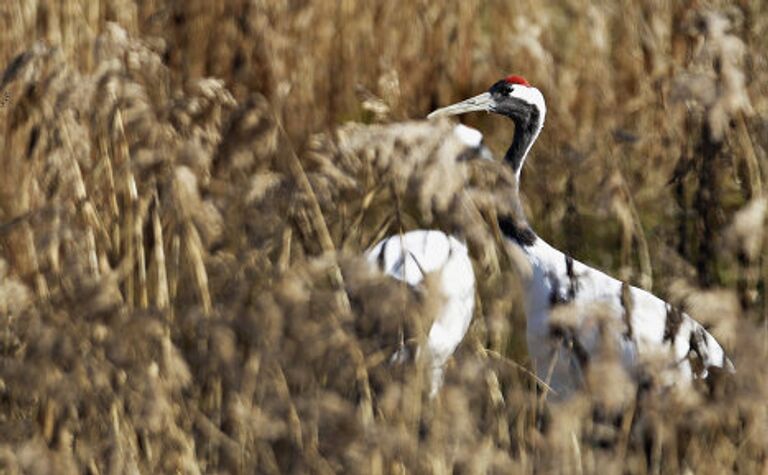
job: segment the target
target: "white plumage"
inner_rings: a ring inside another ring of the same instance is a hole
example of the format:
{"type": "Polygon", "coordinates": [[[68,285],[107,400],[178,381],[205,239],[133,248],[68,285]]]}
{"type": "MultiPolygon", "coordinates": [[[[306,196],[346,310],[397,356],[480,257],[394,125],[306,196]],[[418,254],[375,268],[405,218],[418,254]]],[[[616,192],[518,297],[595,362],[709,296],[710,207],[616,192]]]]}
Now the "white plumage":
{"type": "MultiPolygon", "coordinates": [[[[456,238],[436,230],[415,230],[399,235],[394,235],[381,240],[366,252],[367,260],[388,275],[418,289],[427,274],[440,273],[439,289],[442,300],[440,309],[430,328],[426,342],[428,363],[430,370],[430,393],[433,397],[442,385],[444,365],[465,336],[471,321],[474,309],[475,287],[475,276],[466,245],[456,238]]],[[[483,134],[475,129],[459,124],[453,129],[454,136],[477,156],[488,159],[493,158],[482,142],[483,134]]],[[[406,348],[402,348],[389,359],[394,363],[400,363],[410,357],[406,348]]]]}
{"type": "MultiPolygon", "coordinates": [[[[617,350],[623,365],[632,374],[643,360],[659,356],[666,362],[661,373],[654,378],[663,385],[688,384],[694,378],[707,378],[710,367],[733,371],[733,367],[719,343],[698,323],[681,311],[646,291],[626,284],[567,256],[540,239],[525,222],[510,216],[499,216],[499,226],[509,244],[518,248],[530,266],[530,273],[524,281],[528,349],[538,376],[551,387],[559,398],[566,397],[585,383],[584,376],[592,358],[604,349],[601,344],[608,342],[617,350]]],[[[439,231],[418,230],[385,239],[368,252],[369,261],[378,263],[384,272],[411,285],[419,285],[425,273],[440,271],[445,303],[429,334],[427,344],[432,364],[432,392],[436,392],[442,380],[442,367],[466,334],[473,311],[475,281],[466,247],[458,240],[439,231]]],[[[510,76],[497,82],[485,93],[433,112],[430,117],[461,114],[472,111],[485,111],[504,115],[515,121],[515,137],[504,159],[519,178],[527,154],[543,127],[546,111],[543,95],[520,76],[510,76]]],[[[482,135],[473,129],[458,125],[455,133],[470,147],[482,147],[482,135]]]]}
{"type": "Polygon", "coordinates": [[[662,385],[687,384],[695,377],[707,378],[708,368],[717,367],[732,370],[732,366],[718,342],[698,323],[688,316],[647,291],[626,284],[567,256],[537,237],[533,245],[520,247],[531,266],[530,278],[526,284],[527,344],[538,376],[547,381],[558,396],[564,397],[584,384],[584,371],[606,337],[617,346],[621,360],[631,373],[643,358],[656,355],[668,362],[664,371],[655,377],[662,385]],[[567,305],[568,322],[553,322],[553,310],[560,305],[567,305]]]}
{"type": "MultiPolygon", "coordinates": [[[[473,270],[466,246],[455,238],[439,231],[429,230],[418,230],[399,235],[391,236],[379,242],[367,252],[366,256],[369,262],[387,274],[414,287],[419,286],[427,274],[440,272],[439,289],[444,300],[438,313],[429,331],[426,342],[428,363],[431,371],[431,394],[435,394],[442,383],[443,367],[465,335],[471,321],[474,307],[475,283],[473,270]]],[[[404,359],[402,353],[397,353],[390,359],[394,362],[404,359]]]]}

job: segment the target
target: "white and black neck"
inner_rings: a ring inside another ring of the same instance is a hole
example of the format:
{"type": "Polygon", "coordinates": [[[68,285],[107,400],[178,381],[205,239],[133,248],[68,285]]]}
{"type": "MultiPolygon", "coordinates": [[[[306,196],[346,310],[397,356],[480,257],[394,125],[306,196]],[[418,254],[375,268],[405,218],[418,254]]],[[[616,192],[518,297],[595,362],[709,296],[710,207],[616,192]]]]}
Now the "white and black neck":
{"type": "Polygon", "coordinates": [[[546,114],[546,108],[543,96],[539,90],[529,85],[521,78],[513,76],[504,80],[499,81],[490,88],[489,92],[494,104],[492,112],[508,117],[514,122],[515,126],[513,141],[505,155],[505,161],[512,169],[519,183],[521,172],[526,158],[543,127],[546,114]]]}
{"type": "Polygon", "coordinates": [[[510,166],[516,177],[515,187],[518,194],[518,200],[517,207],[511,215],[500,215],[498,221],[501,232],[507,237],[522,247],[532,246],[536,242],[537,237],[525,218],[519,199],[519,187],[521,172],[528,154],[539,135],[543,127],[546,111],[543,96],[538,90],[525,84],[511,82],[507,79],[494,84],[489,91],[494,100],[495,106],[493,112],[503,115],[511,119],[515,125],[513,140],[504,157],[505,162],[510,166]]]}
{"type": "MultiPolygon", "coordinates": [[[[497,82],[486,92],[432,112],[427,118],[461,114],[476,111],[491,112],[509,117],[515,124],[515,129],[513,141],[505,155],[505,161],[512,169],[516,177],[515,187],[518,192],[521,172],[526,158],[533,144],[542,130],[546,114],[546,108],[543,96],[539,90],[533,87],[522,77],[511,75],[497,82]]],[[[518,200],[517,208],[511,214],[499,216],[499,225],[502,232],[510,239],[524,247],[533,245],[537,238],[525,219],[518,200]]]]}
{"type": "Polygon", "coordinates": [[[543,122],[539,117],[538,109],[532,108],[526,120],[511,118],[515,123],[515,128],[513,140],[508,149],[503,160],[513,169],[519,185],[521,172],[526,158],[542,128],[543,122]]]}

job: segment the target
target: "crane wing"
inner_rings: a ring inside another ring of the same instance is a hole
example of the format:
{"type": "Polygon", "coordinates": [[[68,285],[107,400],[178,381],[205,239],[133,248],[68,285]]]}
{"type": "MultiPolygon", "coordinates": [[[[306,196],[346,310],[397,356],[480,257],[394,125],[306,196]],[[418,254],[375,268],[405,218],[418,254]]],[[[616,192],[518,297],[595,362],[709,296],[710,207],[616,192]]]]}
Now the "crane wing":
{"type": "Polygon", "coordinates": [[[707,378],[710,368],[720,368],[733,372],[733,366],[719,343],[704,327],[684,312],[646,291],[626,284],[567,256],[538,238],[533,245],[523,249],[532,265],[532,270],[527,299],[529,347],[541,378],[549,376],[553,387],[568,391],[580,383],[575,378],[572,363],[574,359],[584,366],[599,352],[607,331],[628,370],[634,371],[640,361],[661,356],[669,363],[658,379],[664,385],[689,382],[695,378],[707,378]],[[566,355],[555,357],[554,341],[566,345],[566,355]],[[563,358],[563,363],[557,362],[552,358],[563,358]]]}

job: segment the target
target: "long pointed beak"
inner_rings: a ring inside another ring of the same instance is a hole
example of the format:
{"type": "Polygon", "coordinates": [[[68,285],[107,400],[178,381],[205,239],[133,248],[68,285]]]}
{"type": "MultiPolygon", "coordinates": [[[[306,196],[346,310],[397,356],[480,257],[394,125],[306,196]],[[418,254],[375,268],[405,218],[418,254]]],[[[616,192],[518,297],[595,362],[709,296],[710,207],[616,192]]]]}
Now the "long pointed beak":
{"type": "Polygon", "coordinates": [[[486,92],[454,104],[436,110],[430,113],[426,118],[431,119],[439,117],[456,115],[476,111],[481,111],[492,112],[495,107],[495,101],[489,92],[486,92]]]}

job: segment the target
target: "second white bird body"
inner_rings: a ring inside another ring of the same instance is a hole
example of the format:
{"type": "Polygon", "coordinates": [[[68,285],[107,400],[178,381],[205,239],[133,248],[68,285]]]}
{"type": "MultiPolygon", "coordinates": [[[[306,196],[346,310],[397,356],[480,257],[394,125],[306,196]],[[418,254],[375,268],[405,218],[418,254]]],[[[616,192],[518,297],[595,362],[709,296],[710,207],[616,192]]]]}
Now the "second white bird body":
{"type": "MultiPolygon", "coordinates": [[[[398,235],[394,235],[384,239],[367,251],[366,256],[369,262],[377,267],[383,272],[418,289],[428,274],[438,273],[439,277],[440,307],[429,330],[426,343],[428,363],[431,371],[431,393],[436,393],[442,383],[443,367],[465,335],[470,324],[474,308],[475,286],[475,277],[466,246],[459,240],[440,231],[432,230],[417,230],[398,235]]],[[[393,361],[401,361],[403,354],[397,353],[391,357],[393,361]]]]}

